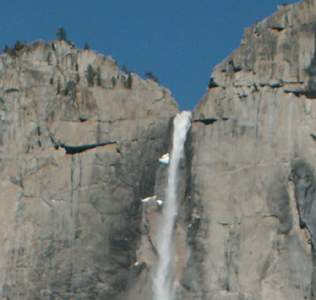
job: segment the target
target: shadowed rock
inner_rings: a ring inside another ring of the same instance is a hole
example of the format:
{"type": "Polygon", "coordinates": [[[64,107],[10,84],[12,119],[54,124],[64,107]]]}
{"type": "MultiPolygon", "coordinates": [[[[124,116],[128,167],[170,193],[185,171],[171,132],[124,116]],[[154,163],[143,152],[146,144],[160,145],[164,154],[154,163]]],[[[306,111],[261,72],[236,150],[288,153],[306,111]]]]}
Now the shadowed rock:
{"type": "Polygon", "coordinates": [[[313,249],[315,249],[316,235],[316,183],[315,179],[314,174],[310,165],[302,161],[297,161],[299,162],[294,163],[289,178],[294,184],[295,188],[295,196],[297,203],[297,208],[299,213],[300,223],[301,228],[306,227],[310,233],[312,242],[313,249]]]}

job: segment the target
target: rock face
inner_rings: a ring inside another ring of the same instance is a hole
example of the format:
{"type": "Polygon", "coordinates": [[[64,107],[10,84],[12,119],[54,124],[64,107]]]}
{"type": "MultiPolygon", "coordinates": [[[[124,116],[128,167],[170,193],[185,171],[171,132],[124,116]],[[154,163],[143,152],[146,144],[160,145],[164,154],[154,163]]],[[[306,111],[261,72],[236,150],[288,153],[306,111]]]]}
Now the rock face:
{"type": "Polygon", "coordinates": [[[187,276],[186,286],[189,291],[185,299],[251,300],[258,299],[316,299],[315,285],[316,281],[315,244],[316,225],[315,190],[316,147],[315,138],[316,123],[315,48],[316,1],[311,0],[292,5],[279,7],[274,15],[246,30],[240,47],[230,56],[214,69],[208,91],[194,111],[194,122],[191,133],[191,151],[192,155],[191,182],[192,199],[203,208],[203,215],[194,239],[192,264],[199,277],[187,276]]]}
{"type": "MultiPolygon", "coordinates": [[[[144,81],[132,72],[132,89],[127,83],[127,75],[119,71],[114,61],[90,51],[80,51],[64,41],[50,43],[38,42],[13,53],[0,56],[0,231],[3,241],[0,245],[0,273],[1,299],[77,299],[152,300],[152,279],[157,261],[157,245],[166,187],[168,166],[157,161],[171,149],[172,119],[179,109],[168,91],[151,81],[144,81]],[[89,63],[96,73],[86,73],[89,63]]],[[[306,0],[297,5],[282,5],[274,15],[247,29],[239,48],[214,69],[207,92],[193,112],[193,123],[187,138],[185,158],[180,163],[179,210],[174,230],[176,299],[225,300],[279,300],[316,299],[316,51],[316,0],[306,0]]]]}
{"type": "Polygon", "coordinates": [[[171,119],[178,111],[178,107],[168,90],[151,81],[144,81],[132,72],[132,88],[126,88],[127,75],[119,71],[115,61],[90,51],[80,51],[64,41],[50,43],[38,42],[13,53],[1,55],[0,64],[0,229],[2,240],[0,247],[0,275],[1,299],[128,299],[126,293],[132,283],[136,254],[141,242],[142,216],[141,199],[153,194],[158,160],[168,149],[171,119]],[[89,86],[86,72],[89,63],[98,74],[89,86]]]}

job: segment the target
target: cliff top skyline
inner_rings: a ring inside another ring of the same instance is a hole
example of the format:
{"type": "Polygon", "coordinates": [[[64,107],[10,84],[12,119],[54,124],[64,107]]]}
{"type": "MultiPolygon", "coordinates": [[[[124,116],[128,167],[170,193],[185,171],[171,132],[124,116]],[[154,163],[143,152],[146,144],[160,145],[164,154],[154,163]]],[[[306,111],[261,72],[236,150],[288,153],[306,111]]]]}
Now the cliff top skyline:
{"type": "MultiPolygon", "coordinates": [[[[58,28],[62,27],[66,29],[67,39],[73,42],[77,48],[84,48],[85,43],[89,43],[90,49],[106,55],[111,55],[118,63],[121,69],[124,63],[129,71],[133,71],[143,77],[146,72],[151,72],[159,78],[160,84],[170,89],[181,110],[193,110],[206,91],[213,68],[230,54],[238,47],[243,36],[244,29],[272,14],[277,10],[277,5],[284,5],[280,1],[270,0],[263,2],[249,2],[245,0],[237,1],[232,0],[222,1],[201,1],[197,4],[193,1],[184,2],[167,0],[161,2],[141,1],[132,2],[124,0],[119,2],[109,1],[102,2],[95,0],[87,2],[80,0],[75,3],[68,1],[43,2],[36,0],[31,0],[24,3],[16,1],[5,2],[0,12],[1,27],[2,29],[0,47],[1,51],[7,43],[12,48],[17,40],[32,42],[42,38],[47,41],[55,39],[58,28]]],[[[288,5],[298,1],[287,1],[288,5]]]]}

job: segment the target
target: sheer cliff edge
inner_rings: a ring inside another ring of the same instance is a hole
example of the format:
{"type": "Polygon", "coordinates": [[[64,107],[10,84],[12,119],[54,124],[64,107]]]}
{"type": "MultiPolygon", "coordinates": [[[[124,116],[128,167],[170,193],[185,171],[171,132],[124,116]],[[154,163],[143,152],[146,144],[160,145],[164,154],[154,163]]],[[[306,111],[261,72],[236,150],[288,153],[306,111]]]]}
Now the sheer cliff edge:
{"type": "Polygon", "coordinates": [[[193,200],[201,202],[204,210],[197,238],[204,257],[198,268],[201,275],[199,291],[207,299],[292,299],[315,299],[316,278],[315,257],[316,212],[315,208],[316,130],[316,66],[315,45],[316,23],[316,1],[303,1],[297,4],[280,6],[275,14],[245,30],[244,37],[239,48],[215,68],[211,77],[208,91],[195,109],[191,134],[192,167],[191,171],[193,200]]]}

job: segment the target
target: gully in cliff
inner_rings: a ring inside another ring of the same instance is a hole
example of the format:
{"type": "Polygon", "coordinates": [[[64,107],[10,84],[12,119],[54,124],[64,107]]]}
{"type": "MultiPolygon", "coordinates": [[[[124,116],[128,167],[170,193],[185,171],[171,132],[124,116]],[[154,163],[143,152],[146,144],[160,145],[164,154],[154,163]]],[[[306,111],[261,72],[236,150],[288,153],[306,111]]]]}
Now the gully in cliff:
{"type": "Polygon", "coordinates": [[[316,218],[315,220],[316,212],[316,183],[314,174],[311,166],[303,161],[298,161],[293,164],[291,174],[290,172],[289,180],[293,182],[294,184],[295,197],[297,202],[297,208],[299,213],[299,217],[300,223],[301,228],[307,228],[311,235],[311,239],[312,245],[314,252],[316,249],[316,218]]]}
{"type": "Polygon", "coordinates": [[[173,247],[173,232],[174,224],[178,209],[177,196],[178,184],[179,186],[178,176],[180,161],[184,156],[184,144],[186,139],[187,133],[191,126],[191,112],[183,111],[182,113],[177,115],[174,120],[173,147],[169,163],[168,176],[168,187],[166,195],[166,200],[163,209],[163,220],[160,227],[157,246],[158,256],[158,260],[157,271],[153,280],[154,282],[154,300],[171,300],[174,298],[173,287],[173,280],[174,276],[173,263],[174,252],[173,247]]]}

